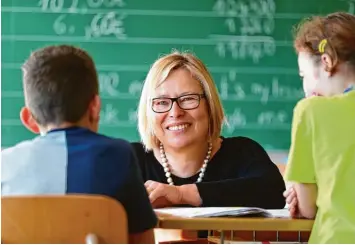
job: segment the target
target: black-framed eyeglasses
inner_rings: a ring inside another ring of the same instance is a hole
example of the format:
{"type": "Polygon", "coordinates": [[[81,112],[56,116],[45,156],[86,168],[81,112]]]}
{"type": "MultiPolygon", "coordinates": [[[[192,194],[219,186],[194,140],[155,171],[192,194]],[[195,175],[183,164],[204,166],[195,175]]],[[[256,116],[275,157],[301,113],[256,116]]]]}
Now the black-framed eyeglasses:
{"type": "Polygon", "coordinates": [[[158,98],[153,98],[152,101],[152,110],[157,113],[162,113],[170,111],[174,102],[176,101],[179,107],[184,110],[191,110],[197,108],[200,104],[200,102],[201,98],[205,98],[205,94],[199,94],[195,93],[197,94],[188,94],[184,95],[174,98],[168,98],[164,97],[158,98]]]}

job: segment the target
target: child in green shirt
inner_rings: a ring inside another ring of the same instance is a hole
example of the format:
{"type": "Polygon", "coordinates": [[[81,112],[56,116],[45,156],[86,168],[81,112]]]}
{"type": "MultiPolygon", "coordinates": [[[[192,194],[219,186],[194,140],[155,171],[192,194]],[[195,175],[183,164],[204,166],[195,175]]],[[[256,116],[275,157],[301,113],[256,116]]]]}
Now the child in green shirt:
{"type": "Polygon", "coordinates": [[[302,23],[297,30],[294,45],[298,55],[299,72],[303,80],[303,86],[307,97],[299,102],[295,107],[292,128],[292,138],[289,158],[284,179],[293,183],[293,187],[284,193],[292,216],[300,216],[315,220],[309,241],[309,243],[355,243],[355,90],[351,90],[355,83],[355,16],[345,13],[337,12],[324,17],[314,17],[302,23]],[[322,96],[309,96],[315,93],[322,96]]]}

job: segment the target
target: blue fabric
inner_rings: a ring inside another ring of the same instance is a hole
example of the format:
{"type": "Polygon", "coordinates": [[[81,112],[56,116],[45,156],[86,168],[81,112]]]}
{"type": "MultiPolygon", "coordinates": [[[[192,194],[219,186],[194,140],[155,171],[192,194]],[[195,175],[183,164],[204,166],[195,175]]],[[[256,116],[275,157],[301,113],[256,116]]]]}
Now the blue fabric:
{"type": "Polygon", "coordinates": [[[121,202],[127,213],[130,233],[140,232],[154,227],[157,221],[144,187],[142,178],[138,168],[137,160],[129,143],[123,140],[107,137],[93,132],[87,129],[78,127],[53,130],[32,140],[23,142],[15,146],[2,151],[1,176],[1,188],[3,196],[16,195],[47,194],[65,194],[69,193],[86,194],[99,194],[112,197],[121,202]]]}
{"type": "Polygon", "coordinates": [[[347,93],[353,90],[354,88],[354,86],[352,86],[348,87],[348,88],[344,90],[344,93],[347,93]]]}
{"type": "Polygon", "coordinates": [[[26,141],[19,144],[14,147],[3,150],[1,156],[1,187],[2,195],[45,194],[65,194],[66,184],[67,152],[65,132],[58,132],[44,137],[40,136],[30,141],[26,141]]]}

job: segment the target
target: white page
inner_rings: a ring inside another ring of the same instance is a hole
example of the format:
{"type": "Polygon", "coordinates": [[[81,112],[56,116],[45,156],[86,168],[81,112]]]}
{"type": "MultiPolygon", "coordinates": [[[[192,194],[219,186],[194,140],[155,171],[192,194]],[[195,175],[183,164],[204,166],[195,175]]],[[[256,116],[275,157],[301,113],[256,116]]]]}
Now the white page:
{"type": "Polygon", "coordinates": [[[289,211],[286,207],[285,209],[276,209],[272,210],[270,209],[266,210],[273,216],[271,217],[286,218],[291,218],[289,211]]]}
{"type": "Polygon", "coordinates": [[[191,208],[182,208],[177,207],[173,208],[169,208],[155,209],[156,212],[164,214],[167,214],[180,217],[201,217],[216,216],[216,214],[219,216],[227,216],[225,215],[237,216],[243,214],[259,212],[266,212],[266,210],[261,209],[257,208],[239,207],[205,207],[199,208],[195,207],[191,208]]]}

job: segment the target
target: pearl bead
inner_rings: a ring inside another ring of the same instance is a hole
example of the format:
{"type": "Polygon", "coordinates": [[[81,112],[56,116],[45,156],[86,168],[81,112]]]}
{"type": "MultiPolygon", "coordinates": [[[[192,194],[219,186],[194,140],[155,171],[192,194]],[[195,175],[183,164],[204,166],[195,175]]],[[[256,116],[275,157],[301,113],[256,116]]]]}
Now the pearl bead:
{"type": "MultiPolygon", "coordinates": [[[[164,168],[165,176],[167,177],[167,181],[169,185],[174,185],[173,181],[171,177],[171,174],[169,170],[168,164],[168,160],[167,160],[163,145],[160,142],[160,152],[162,165],[164,168]]],[[[204,162],[200,170],[199,176],[196,182],[197,183],[201,182],[203,178],[206,171],[207,165],[208,162],[211,156],[212,148],[212,143],[209,143],[209,145],[208,150],[206,154],[206,159],[205,157],[204,162]]]]}

